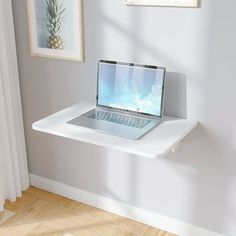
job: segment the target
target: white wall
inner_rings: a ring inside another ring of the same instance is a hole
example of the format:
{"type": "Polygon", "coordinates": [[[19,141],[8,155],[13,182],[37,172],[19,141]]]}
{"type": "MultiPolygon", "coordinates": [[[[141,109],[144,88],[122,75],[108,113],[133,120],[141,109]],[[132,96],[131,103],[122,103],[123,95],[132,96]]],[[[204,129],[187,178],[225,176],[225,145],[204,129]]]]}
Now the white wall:
{"type": "Polygon", "coordinates": [[[84,0],[86,62],[82,63],[52,60],[30,56],[25,0],[13,0],[21,85],[29,164],[30,172],[45,177],[152,211],[217,232],[232,236],[236,235],[236,113],[235,105],[236,95],[236,58],[236,27],[235,0],[202,0],[200,9],[144,7],[130,7],[123,5],[122,0],[84,0]],[[180,115],[186,113],[188,117],[199,121],[200,125],[184,142],[180,152],[168,155],[166,159],[158,160],[151,160],[93,146],[33,131],[30,125],[35,121],[63,108],[82,100],[94,100],[96,77],[96,63],[98,59],[110,59],[162,65],[166,66],[173,80],[185,80],[187,85],[187,104],[186,111],[182,110],[180,115]]]}

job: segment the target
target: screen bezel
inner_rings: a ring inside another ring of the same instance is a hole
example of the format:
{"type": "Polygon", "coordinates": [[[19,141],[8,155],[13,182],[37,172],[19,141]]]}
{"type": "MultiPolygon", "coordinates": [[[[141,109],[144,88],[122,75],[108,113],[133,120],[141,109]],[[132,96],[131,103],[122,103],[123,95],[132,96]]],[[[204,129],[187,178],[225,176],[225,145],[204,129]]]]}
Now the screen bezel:
{"type": "Polygon", "coordinates": [[[163,105],[164,95],[164,91],[166,76],[166,68],[164,67],[157,66],[151,65],[147,65],[132,63],[122,62],[106,60],[100,60],[98,61],[97,74],[97,87],[96,102],[96,106],[99,107],[112,109],[114,111],[125,112],[133,114],[138,114],[145,115],[153,117],[160,118],[163,116],[163,105]],[[161,102],[160,115],[156,115],[148,113],[141,112],[129,110],[127,109],[122,109],[109,106],[102,105],[98,103],[98,99],[99,99],[98,95],[99,91],[99,65],[100,63],[111,64],[120,65],[124,65],[133,67],[150,68],[150,69],[163,70],[163,80],[162,89],[161,102]]]}

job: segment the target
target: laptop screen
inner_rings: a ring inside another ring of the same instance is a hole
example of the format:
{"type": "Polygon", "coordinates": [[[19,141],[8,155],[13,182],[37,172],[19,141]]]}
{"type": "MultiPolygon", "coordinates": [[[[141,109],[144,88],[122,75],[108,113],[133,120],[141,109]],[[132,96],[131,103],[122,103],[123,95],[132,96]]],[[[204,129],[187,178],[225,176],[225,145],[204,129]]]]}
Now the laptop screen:
{"type": "Polygon", "coordinates": [[[104,61],[99,61],[98,70],[98,82],[97,101],[97,105],[108,107],[115,108],[147,114],[162,116],[162,106],[163,92],[165,73],[165,68],[161,68],[154,66],[141,65],[137,65],[129,63],[124,63],[104,61]]]}

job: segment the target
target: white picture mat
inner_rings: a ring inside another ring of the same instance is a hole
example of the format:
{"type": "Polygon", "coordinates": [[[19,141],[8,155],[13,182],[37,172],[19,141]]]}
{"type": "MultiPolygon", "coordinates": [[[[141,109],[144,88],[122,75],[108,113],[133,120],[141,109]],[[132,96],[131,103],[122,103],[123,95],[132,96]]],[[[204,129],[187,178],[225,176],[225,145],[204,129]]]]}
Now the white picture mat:
{"type": "Polygon", "coordinates": [[[165,6],[182,7],[197,7],[198,5],[198,0],[124,0],[124,3],[128,5],[142,5],[159,6],[165,6]]]}

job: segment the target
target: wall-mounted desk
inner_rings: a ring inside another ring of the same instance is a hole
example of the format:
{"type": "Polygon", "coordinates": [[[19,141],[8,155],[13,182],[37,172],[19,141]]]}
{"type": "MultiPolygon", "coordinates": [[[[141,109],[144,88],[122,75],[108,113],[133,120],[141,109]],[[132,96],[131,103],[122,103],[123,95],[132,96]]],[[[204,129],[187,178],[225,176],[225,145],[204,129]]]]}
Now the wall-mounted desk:
{"type": "Polygon", "coordinates": [[[197,124],[197,122],[184,119],[180,119],[172,117],[164,117],[163,122],[152,130],[139,140],[131,140],[124,138],[113,136],[89,129],[68,124],[67,122],[80,115],[94,108],[95,104],[88,102],[81,102],[77,104],[56,113],[32,124],[34,130],[56,135],[67,138],[108,148],[112,148],[129,153],[153,159],[165,156],[168,152],[177,150],[183,138],[195,128],[197,124]]]}

